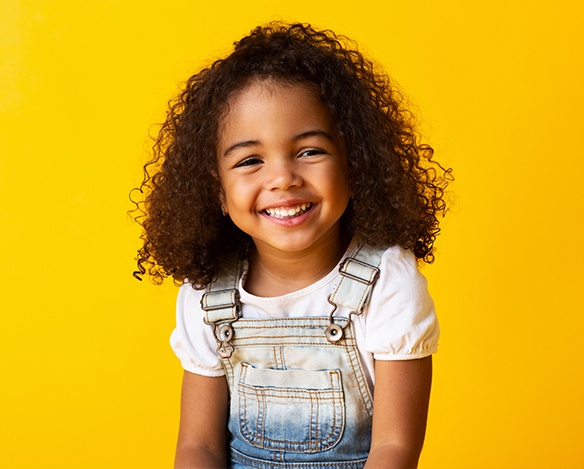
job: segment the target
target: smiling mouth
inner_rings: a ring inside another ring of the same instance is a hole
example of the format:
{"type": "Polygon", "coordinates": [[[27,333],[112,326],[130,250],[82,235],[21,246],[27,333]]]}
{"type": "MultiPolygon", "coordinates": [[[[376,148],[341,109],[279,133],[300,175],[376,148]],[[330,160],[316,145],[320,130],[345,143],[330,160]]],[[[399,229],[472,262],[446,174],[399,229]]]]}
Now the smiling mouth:
{"type": "Polygon", "coordinates": [[[301,215],[309,211],[313,207],[313,203],[303,203],[293,207],[282,207],[265,209],[264,211],[268,216],[279,219],[287,219],[296,217],[301,215]]]}

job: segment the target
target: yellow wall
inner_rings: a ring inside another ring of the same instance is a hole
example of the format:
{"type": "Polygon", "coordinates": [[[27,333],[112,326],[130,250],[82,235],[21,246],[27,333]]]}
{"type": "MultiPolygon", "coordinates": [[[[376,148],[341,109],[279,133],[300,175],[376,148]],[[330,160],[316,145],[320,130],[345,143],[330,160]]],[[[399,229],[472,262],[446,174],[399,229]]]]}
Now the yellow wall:
{"type": "Polygon", "coordinates": [[[140,181],[142,163],[147,156],[149,128],[164,117],[165,104],[182,80],[257,24],[275,18],[309,21],[353,37],[390,71],[419,109],[424,130],[443,161],[456,168],[455,207],[444,223],[436,264],[424,269],[439,307],[443,334],[436,365],[427,442],[421,468],[583,468],[584,372],[580,347],[584,325],[581,295],[584,200],[582,196],[583,30],[582,2],[438,1],[277,1],[119,0],[2,0],[0,10],[0,468],[137,468],[170,466],[177,427],[180,368],[167,343],[173,325],[175,287],[139,283],[131,277],[139,229],[127,219],[129,189],[140,181]]]}

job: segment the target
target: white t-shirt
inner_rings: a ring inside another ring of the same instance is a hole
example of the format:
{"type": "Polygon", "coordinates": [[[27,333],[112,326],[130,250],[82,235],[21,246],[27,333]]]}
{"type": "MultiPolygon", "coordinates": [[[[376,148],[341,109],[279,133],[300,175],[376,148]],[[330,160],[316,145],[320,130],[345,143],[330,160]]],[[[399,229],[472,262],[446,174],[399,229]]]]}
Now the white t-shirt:
{"type": "MultiPolygon", "coordinates": [[[[414,254],[399,247],[391,247],[384,252],[380,265],[380,276],[373,289],[370,302],[361,315],[352,315],[360,357],[367,380],[372,390],[374,382],[374,360],[405,360],[425,357],[438,351],[439,328],[432,299],[429,294],[426,279],[419,271],[414,254]]],[[[196,290],[189,283],[181,285],[177,301],[177,325],[170,337],[171,347],[180,360],[184,369],[193,373],[211,377],[224,376],[221,360],[216,351],[217,345],[213,332],[213,326],[204,323],[205,312],[201,308],[200,301],[205,290],[196,290]]],[[[339,264],[328,275],[306,288],[279,297],[259,297],[246,292],[243,286],[245,279],[245,270],[239,285],[242,318],[263,318],[328,316],[332,308],[326,300],[340,280],[339,264]]],[[[335,316],[349,316],[341,307],[335,312],[335,316]]],[[[349,256],[356,247],[353,242],[346,252],[349,256]]]]}

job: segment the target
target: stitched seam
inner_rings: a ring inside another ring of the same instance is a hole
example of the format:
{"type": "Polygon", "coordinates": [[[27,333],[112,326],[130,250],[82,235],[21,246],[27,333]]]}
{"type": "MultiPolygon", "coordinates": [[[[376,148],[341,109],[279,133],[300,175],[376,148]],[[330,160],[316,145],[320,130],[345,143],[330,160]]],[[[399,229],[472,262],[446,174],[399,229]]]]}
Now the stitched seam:
{"type": "MultiPolygon", "coordinates": [[[[297,449],[301,451],[307,446],[309,451],[322,451],[330,448],[336,444],[343,430],[342,417],[344,409],[343,394],[342,389],[313,390],[270,389],[252,386],[239,382],[240,404],[243,409],[243,421],[240,420],[242,436],[255,446],[264,449],[271,449],[268,444],[279,444],[285,449],[297,449]],[[267,396],[271,399],[280,399],[284,400],[295,399],[301,402],[306,402],[310,403],[311,425],[308,437],[308,442],[293,442],[286,440],[273,439],[265,437],[265,416],[267,408],[267,396]],[[325,403],[332,402],[333,410],[333,420],[330,433],[321,439],[317,439],[318,431],[312,429],[313,424],[320,429],[320,423],[318,409],[320,403],[325,403]],[[256,419],[256,434],[248,427],[247,404],[247,397],[255,398],[258,405],[258,414],[263,414],[256,419]],[[341,424],[339,429],[339,419],[341,424]]],[[[335,371],[329,373],[331,388],[336,386],[332,376],[339,373],[335,371]]]]}
{"type": "MultiPolygon", "coordinates": [[[[366,410],[371,414],[370,394],[367,386],[367,392],[369,395],[369,399],[365,396],[363,387],[368,385],[365,383],[363,383],[364,378],[364,374],[358,355],[358,353],[355,346],[349,346],[349,344],[346,344],[346,351],[349,357],[349,361],[353,372],[354,378],[358,385],[357,386],[366,410]]],[[[353,332],[353,327],[351,324],[351,335],[353,332]]]]}
{"type": "MultiPolygon", "coordinates": [[[[239,346],[246,346],[246,344],[240,343],[244,341],[257,340],[261,342],[257,342],[247,345],[256,346],[280,346],[282,342],[263,342],[263,339],[277,340],[290,339],[299,339],[299,336],[283,336],[279,337],[251,337],[239,338],[231,342],[233,346],[236,344],[239,346]]],[[[312,341],[308,340],[305,342],[297,341],[299,342],[286,342],[286,345],[332,345],[324,338],[316,337],[306,337],[306,339],[316,339],[312,341]]],[[[351,345],[354,344],[355,340],[354,338],[348,338],[344,340],[351,345]]]]}
{"type": "Polygon", "coordinates": [[[295,468],[299,468],[316,469],[332,467],[335,468],[344,468],[351,469],[362,468],[366,461],[366,459],[358,459],[353,461],[321,462],[279,462],[266,460],[262,460],[248,457],[232,449],[232,459],[254,468],[265,469],[273,469],[273,467],[280,467],[288,469],[295,468]]]}

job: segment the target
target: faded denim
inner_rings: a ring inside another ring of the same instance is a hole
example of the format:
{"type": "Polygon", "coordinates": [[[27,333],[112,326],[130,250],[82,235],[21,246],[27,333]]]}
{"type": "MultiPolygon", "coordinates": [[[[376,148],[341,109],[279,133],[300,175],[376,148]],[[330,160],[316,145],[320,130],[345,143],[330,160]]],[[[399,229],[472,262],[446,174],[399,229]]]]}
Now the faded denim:
{"type": "MultiPolygon", "coordinates": [[[[214,325],[218,344],[230,391],[230,410],[229,423],[231,468],[247,468],[265,469],[278,468],[349,469],[363,468],[370,450],[373,401],[360,361],[352,324],[347,317],[334,316],[334,324],[342,329],[342,339],[328,340],[325,332],[333,320],[332,316],[296,318],[258,319],[240,319],[238,296],[233,287],[237,283],[238,271],[222,279],[211,289],[212,293],[203,299],[202,306],[207,312],[206,322],[214,325]]],[[[358,267],[365,270],[370,279],[367,288],[359,286],[353,302],[358,315],[365,303],[375,279],[369,270],[359,263],[358,267]]],[[[338,298],[354,290],[358,281],[353,278],[345,281],[338,298]]],[[[321,310],[326,311],[328,305],[320,305],[321,310]]]]}
{"type": "Polygon", "coordinates": [[[290,318],[262,320],[238,320],[233,325],[234,332],[232,343],[235,350],[230,358],[224,359],[231,393],[230,429],[233,467],[327,467],[355,468],[364,466],[370,446],[372,399],[361,366],[352,329],[346,327],[344,340],[334,345],[327,341],[324,332],[329,323],[326,318],[290,318]]]}

